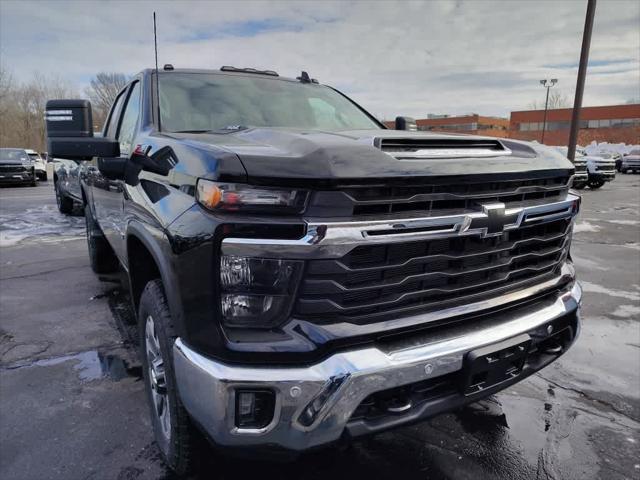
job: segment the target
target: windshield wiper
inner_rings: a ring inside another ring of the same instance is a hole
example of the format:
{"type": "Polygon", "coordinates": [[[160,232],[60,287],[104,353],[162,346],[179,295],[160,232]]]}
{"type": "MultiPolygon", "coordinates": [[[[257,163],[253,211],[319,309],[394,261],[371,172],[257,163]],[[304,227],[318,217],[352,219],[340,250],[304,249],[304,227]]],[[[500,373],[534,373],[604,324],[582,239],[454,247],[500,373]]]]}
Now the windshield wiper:
{"type": "Polygon", "coordinates": [[[171,133],[189,133],[195,134],[218,133],[229,133],[247,129],[249,128],[248,126],[238,125],[229,125],[219,129],[202,129],[182,130],[170,132],[171,133]]]}

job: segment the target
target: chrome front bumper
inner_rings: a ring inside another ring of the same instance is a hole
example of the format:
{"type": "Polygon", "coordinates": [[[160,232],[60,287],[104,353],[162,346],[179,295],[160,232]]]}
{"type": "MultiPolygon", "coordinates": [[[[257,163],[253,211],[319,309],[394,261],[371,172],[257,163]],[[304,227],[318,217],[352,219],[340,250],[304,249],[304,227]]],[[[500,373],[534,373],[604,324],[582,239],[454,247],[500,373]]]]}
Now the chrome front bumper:
{"type": "MultiPolygon", "coordinates": [[[[180,396],[187,411],[217,445],[242,447],[253,446],[276,446],[298,451],[336,441],[347,431],[352,434],[366,433],[367,428],[352,428],[349,423],[353,413],[365,398],[374,393],[439,377],[462,370],[465,355],[472,350],[526,334],[534,340],[548,338],[555,325],[571,316],[571,343],[575,340],[579,329],[578,310],[582,294],[580,286],[576,284],[556,297],[512,313],[497,313],[418,338],[377,347],[370,347],[337,353],[318,363],[305,367],[246,367],[223,364],[199,354],[177,338],[174,347],[174,368],[180,396]],[[274,417],[269,425],[261,429],[240,429],[235,426],[235,390],[246,388],[272,389],[276,396],[274,417]],[[299,421],[301,414],[319,396],[323,397],[316,419],[308,427],[299,421]],[[319,395],[330,387],[329,395],[319,395]]],[[[458,404],[440,402],[439,406],[430,410],[428,405],[393,420],[394,426],[455,408],[458,404]]],[[[548,362],[531,366],[527,374],[545,366],[548,362]]]]}
{"type": "Polygon", "coordinates": [[[573,178],[573,185],[587,184],[588,180],[588,172],[584,171],[585,172],[580,172],[575,174],[573,178]]]}

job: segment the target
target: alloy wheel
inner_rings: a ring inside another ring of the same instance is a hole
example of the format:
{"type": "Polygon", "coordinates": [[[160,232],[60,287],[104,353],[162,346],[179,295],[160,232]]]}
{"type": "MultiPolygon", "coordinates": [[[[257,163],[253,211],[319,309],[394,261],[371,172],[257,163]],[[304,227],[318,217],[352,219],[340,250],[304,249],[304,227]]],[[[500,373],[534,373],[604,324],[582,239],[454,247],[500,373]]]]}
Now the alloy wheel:
{"type": "Polygon", "coordinates": [[[169,398],[167,390],[166,379],[165,365],[152,316],[148,316],[146,320],[145,331],[145,341],[148,369],[148,376],[150,384],[153,407],[153,412],[157,419],[163,434],[167,440],[170,436],[171,424],[169,402],[169,398]]]}

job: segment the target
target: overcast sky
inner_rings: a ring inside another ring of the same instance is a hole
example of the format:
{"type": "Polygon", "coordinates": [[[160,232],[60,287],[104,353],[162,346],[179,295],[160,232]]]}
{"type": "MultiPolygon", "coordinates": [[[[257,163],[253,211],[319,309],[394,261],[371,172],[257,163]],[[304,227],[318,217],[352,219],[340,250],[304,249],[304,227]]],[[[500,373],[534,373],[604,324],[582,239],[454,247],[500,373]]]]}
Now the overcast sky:
{"type": "MultiPolygon", "coordinates": [[[[17,80],[26,80],[36,71],[70,80],[81,90],[98,71],[113,71],[131,74],[153,65],[152,11],[158,11],[159,64],[171,63],[178,67],[218,68],[222,65],[248,66],[275,70],[286,76],[297,76],[302,69],[321,82],[339,88],[379,117],[390,118],[400,113],[420,118],[429,113],[507,115],[512,110],[526,109],[533,100],[544,101],[544,89],[538,84],[541,78],[558,78],[560,91],[573,99],[587,0],[553,1],[485,1],[481,0],[381,2],[300,2],[118,1],[93,3],[89,1],[26,1],[0,0],[0,51],[2,64],[17,80]]],[[[621,104],[640,97],[640,2],[636,0],[598,0],[586,88],[583,105],[621,104]]]]}

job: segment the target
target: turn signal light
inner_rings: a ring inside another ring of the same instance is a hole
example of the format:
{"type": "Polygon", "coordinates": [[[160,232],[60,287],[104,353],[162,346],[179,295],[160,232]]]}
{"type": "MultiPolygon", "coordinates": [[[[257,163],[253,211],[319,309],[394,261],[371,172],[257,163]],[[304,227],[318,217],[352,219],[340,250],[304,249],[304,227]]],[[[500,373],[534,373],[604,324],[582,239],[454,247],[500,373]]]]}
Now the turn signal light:
{"type": "Polygon", "coordinates": [[[210,210],[235,211],[251,211],[273,213],[301,213],[305,205],[308,191],[302,190],[294,190],[251,186],[251,185],[215,182],[203,179],[199,179],[197,183],[197,201],[210,210]]]}

